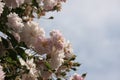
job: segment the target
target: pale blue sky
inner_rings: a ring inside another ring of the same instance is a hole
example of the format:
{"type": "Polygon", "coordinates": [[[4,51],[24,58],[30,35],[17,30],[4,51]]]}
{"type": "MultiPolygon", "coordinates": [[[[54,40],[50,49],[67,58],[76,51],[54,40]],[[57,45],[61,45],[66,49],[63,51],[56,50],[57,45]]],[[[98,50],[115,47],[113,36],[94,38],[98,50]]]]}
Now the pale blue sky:
{"type": "Polygon", "coordinates": [[[82,66],[79,68],[78,73],[88,72],[86,79],[87,80],[120,80],[120,35],[120,0],[68,0],[66,4],[63,4],[63,8],[61,12],[56,13],[48,13],[50,14],[45,17],[52,15],[50,16],[54,16],[56,18],[53,20],[48,20],[43,18],[39,21],[37,22],[40,22],[41,27],[44,27],[47,32],[46,31],[47,35],[49,31],[53,29],[59,29],[62,31],[66,38],[70,40],[73,45],[74,51],[78,57],[77,60],[82,63],[82,66]]]}

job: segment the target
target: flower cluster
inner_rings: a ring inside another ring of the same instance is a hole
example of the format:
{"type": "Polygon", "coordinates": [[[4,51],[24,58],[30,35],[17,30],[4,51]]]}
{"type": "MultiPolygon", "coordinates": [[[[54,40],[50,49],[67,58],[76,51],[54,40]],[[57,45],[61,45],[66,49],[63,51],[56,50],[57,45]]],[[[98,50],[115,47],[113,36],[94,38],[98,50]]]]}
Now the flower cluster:
{"type": "Polygon", "coordinates": [[[0,80],[4,80],[5,74],[3,70],[3,68],[4,67],[0,66],[0,80]]]}
{"type": "Polygon", "coordinates": [[[8,24],[7,22],[8,27],[12,29],[16,32],[20,32],[20,31],[24,25],[22,22],[22,19],[18,16],[19,15],[15,13],[11,13],[7,16],[8,20],[8,24]]]}
{"type": "Polygon", "coordinates": [[[71,80],[84,80],[84,76],[80,76],[80,75],[75,73],[70,79],[71,80]]]}
{"type": "Polygon", "coordinates": [[[0,17],[3,11],[3,8],[5,4],[6,3],[1,2],[1,0],[0,1],[0,17]]]}
{"type": "Polygon", "coordinates": [[[25,10],[24,15],[28,17],[29,15],[30,17],[31,12],[34,12],[34,10],[37,14],[39,18],[41,15],[45,15],[46,12],[50,11],[54,11],[55,10],[60,11],[61,7],[61,3],[64,2],[66,2],[66,0],[0,0],[0,17],[3,11],[3,8],[6,7],[8,7],[10,9],[14,9],[18,8],[16,9],[21,8],[25,10]]]}
{"type": "MultiPolygon", "coordinates": [[[[4,35],[0,37],[0,80],[46,80],[55,78],[59,80],[60,79],[66,79],[66,74],[71,70],[72,70],[76,71],[76,67],[80,66],[80,64],[79,63],[74,61],[76,57],[73,53],[73,50],[71,45],[69,41],[65,39],[61,32],[58,30],[53,30],[49,33],[49,37],[46,37],[44,29],[37,23],[33,20],[36,16],[37,13],[37,17],[40,18],[40,17],[46,15],[44,14],[50,11],[60,11],[62,2],[66,2],[66,0],[0,0],[0,30],[4,35]],[[7,37],[2,37],[5,35],[7,37]]],[[[74,75],[74,76],[69,79],[71,80],[83,80],[85,79],[78,75],[74,75]]]]}

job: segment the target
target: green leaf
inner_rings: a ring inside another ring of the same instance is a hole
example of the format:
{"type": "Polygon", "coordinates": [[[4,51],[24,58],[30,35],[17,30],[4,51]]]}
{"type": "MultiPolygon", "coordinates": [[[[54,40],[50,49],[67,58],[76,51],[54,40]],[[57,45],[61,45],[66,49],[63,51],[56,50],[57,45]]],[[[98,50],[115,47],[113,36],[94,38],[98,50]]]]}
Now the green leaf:
{"type": "Polygon", "coordinates": [[[13,47],[17,46],[18,44],[18,42],[15,38],[11,33],[7,32],[6,34],[8,35],[8,38],[11,42],[13,47]]]}
{"type": "Polygon", "coordinates": [[[52,16],[47,19],[54,19],[54,17],[52,16]]]}
{"type": "Polygon", "coordinates": [[[10,57],[14,60],[18,60],[17,55],[17,54],[13,49],[9,49],[7,50],[9,54],[9,58],[10,57]]]}
{"type": "Polygon", "coordinates": [[[63,76],[66,76],[66,72],[61,72],[62,77],[63,76]]]}
{"type": "Polygon", "coordinates": [[[26,9],[20,8],[19,7],[15,9],[11,9],[13,10],[11,11],[16,13],[21,17],[22,17],[25,10],[26,9]]]}
{"type": "Polygon", "coordinates": [[[20,41],[19,46],[24,47],[28,49],[27,45],[23,42],[21,42],[20,41]]]}
{"type": "Polygon", "coordinates": [[[57,80],[63,80],[61,78],[57,78],[57,80]]]}
{"type": "Polygon", "coordinates": [[[32,0],[33,6],[36,6],[38,9],[39,6],[36,0],[32,0]]]}
{"type": "Polygon", "coordinates": [[[78,70],[75,68],[74,68],[70,68],[74,71],[78,70]]]}
{"type": "Polygon", "coordinates": [[[1,37],[3,46],[6,48],[10,47],[9,46],[9,44],[7,40],[8,39],[5,39],[1,37]]]}
{"type": "Polygon", "coordinates": [[[74,55],[68,60],[71,61],[72,61],[76,59],[76,55],[74,55]]]}
{"type": "Polygon", "coordinates": [[[27,53],[26,55],[25,50],[19,47],[18,46],[15,50],[17,51],[18,55],[24,59],[26,62],[27,57],[27,53]]]}
{"type": "Polygon", "coordinates": [[[77,66],[78,68],[81,64],[77,62],[75,62],[75,64],[74,62],[72,66],[77,66]]]}
{"type": "Polygon", "coordinates": [[[3,12],[2,13],[0,17],[0,30],[1,32],[6,33],[8,29],[6,25],[7,19],[6,15],[7,16],[10,12],[9,10],[11,10],[7,8],[9,7],[4,6],[3,12]]]}
{"type": "Polygon", "coordinates": [[[50,65],[47,61],[43,62],[45,63],[45,66],[49,69],[47,70],[51,70],[52,69],[50,65]]]}
{"type": "Polygon", "coordinates": [[[88,73],[84,73],[83,75],[82,73],[82,77],[85,78],[87,74],[88,73]]]}
{"type": "Polygon", "coordinates": [[[8,58],[7,56],[6,61],[11,64],[16,64],[16,61],[12,60],[9,56],[8,58]]]}

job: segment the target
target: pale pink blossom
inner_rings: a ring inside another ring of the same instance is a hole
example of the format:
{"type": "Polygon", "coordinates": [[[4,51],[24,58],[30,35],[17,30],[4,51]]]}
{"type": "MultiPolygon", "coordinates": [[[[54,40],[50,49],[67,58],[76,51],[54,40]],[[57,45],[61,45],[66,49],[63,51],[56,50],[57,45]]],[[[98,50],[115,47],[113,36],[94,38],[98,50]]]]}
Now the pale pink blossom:
{"type": "Polygon", "coordinates": [[[84,78],[80,75],[75,73],[70,79],[71,80],[84,80],[84,78]]]}
{"type": "Polygon", "coordinates": [[[32,3],[32,0],[26,0],[23,2],[28,3],[32,3]]]}
{"type": "Polygon", "coordinates": [[[37,40],[34,45],[35,51],[37,51],[37,53],[42,54],[46,54],[44,53],[49,54],[53,51],[52,50],[53,46],[56,50],[63,50],[65,44],[63,43],[65,42],[64,38],[60,32],[61,31],[55,30],[54,30],[50,32],[50,36],[52,37],[48,38],[39,36],[37,39],[37,40]]]}
{"type": "Polygon", "coordinates": [[[66,2],[66,0],[58,0],[58,2],[66,2]]]}
{"type": "Polygon", "coordinates": [[[22,76],[22,80],[37,80],[38,75],[38,71],[36,69],[36,64],[34,62],[33,58],[28,60],[27,58],[26,62],[21,58],[19,58],[19,60],[22,66],[23,65],[27,67],[28,70],[29,68],[29,73],[27,74],[23,74],[22,76]]]}
{"type": "Polygon", "coordinates": [[[55,6],[57,5],[57,0],[44,0],[43,3],[44,4],[43,7],[45,10],[52,10],[54,7],[55,6]]]}
{"type": "Polygon", "coordinates": [[[65,44],[64,51],[66,60],[67,59],[69,59],[73,57],[74,55],[72,46],[68,40],[65,44]]]}
{"type": "Polygon", "coordinates": [[[53,44],[51,40],[49,39],[51,38],[47,38],[39,36],[37,39],[36,43],[35,41],[34,47],[35,51],[40,54],[50,54],[52,50],[53,44]]]}
{"type": "Polygon", "coordinates": [[[55,46],[56,49],[61,50],[63,49],[65,44],[65,40],[62,34],[59,30],[54,30],[50,32],[51,40],[52,41],[54,46],[55,46]]]}
{"type": "Polygon", "coordinates": [[[43,0],[36,0],[36,1],[39,5],[43,0]]]}
{"type": "Polygon", "coordinates": [[[21,18],[17,15],[19,14],[13,13],[9,13],[11,14],[7,15],[8,21],[7,23],[8,27],[12,29],[16,32],[20,32],[24,25],[21,18]]]}
{"type": "Polygon", "coordinates": [[[41,36],[45,36],[45,33],[42,27],[41,29],[38,24],[39,23],[37,23],[33,21],[27,21],[29,22],[25,23],[22,31],[20,34],[21,40],[22,41],[26,43],[26,45],[30,47],[34,45],[37,40],[38,37],[41,36]]]}
{"type": "Polygon", "coordinates": [[[5,74],[3,71],[3,68],[0,64],[0,80],[4,80],[5,74]]]}
{"type": "Polygon", "coordinates": [[[0,17],[3,11],[3,8],[5,4],[6,3],[1,2],[3,0],[0,0],[0,15],[0,17]]]}
{"type": "Polygon", "coordinates": [[[49,62],[52,68],[53,69],[57,70],[62,64],[64,62],[63,58],[65,57],[64,54],[63,50],[59,50],[61,51],[55,49],[54,46],[51,54],[51,58],[50,62],[49,62]]]}
{"type": "Polygon", "coordinates": [[[48,70],[48,69],[42,61],[39,61],[37,64],[37,70],[40,70],[40,75],[42,76],[43,80],[48,80],[52,74],[52,72],[46,70],[48,70]]]}
{"type": "MultiPolygon", "coordinates": [[[[27,3],[31,4],[32,2],[32,0],[25,0],[25,3],[27,3]]],[[[40,2],[44,0],[36,0],[36,1],[38,4],[42,3],[40,2]]]]}
{"type": "Polygon", "coordinates": [[[55,6],[60,5],[62,1],[63,2],[66,2],[66,0],[43,0],[43,8],[47,11],[53,10],[55,6]]]}
{"type": "Polygon", "coordinates": [[[18,7],[24,3],[24,0],[2,0],[4,1],[6,6],[10,8],[14,8],[18,7]]]}

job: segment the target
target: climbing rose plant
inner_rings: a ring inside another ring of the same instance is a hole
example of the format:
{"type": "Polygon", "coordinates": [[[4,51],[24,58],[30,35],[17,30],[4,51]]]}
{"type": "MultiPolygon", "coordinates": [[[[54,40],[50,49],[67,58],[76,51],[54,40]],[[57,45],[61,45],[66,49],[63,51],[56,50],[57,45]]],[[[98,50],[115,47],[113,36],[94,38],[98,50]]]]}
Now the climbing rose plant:
{"type": "MultiPolygon", "coordinates": [[[[67,0],[0,0],[0,35],[1,33],[0,40],[0,80],[55,80],[53,79],[60,80],[65,80],[63,79],[72,80],[84,80],[85,75],[84,73],[81,77],[79,74],[75,74],[69,78],[67,77],[67,73],[71,71],[72,70],[76,71],[76,68],[80,66],[79,62],[74,62],[76,57],[73,53],[72,47],[69,41],[65,39],[61,32],[58,30],[53,30],[49,33],[50,37],[46,37],[44,29],[40,27],[38,23],[34,21],[34,18],[40,19],[42,15],[44,17],[46,13],[54,11],[60,11],[61,9],[61,4],[67,0]]],[[[49,17],[48,19],[53,19],[53,17],[49,17]]]]}

